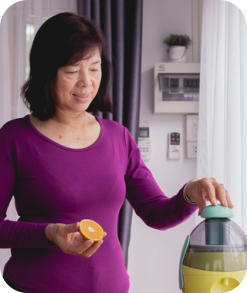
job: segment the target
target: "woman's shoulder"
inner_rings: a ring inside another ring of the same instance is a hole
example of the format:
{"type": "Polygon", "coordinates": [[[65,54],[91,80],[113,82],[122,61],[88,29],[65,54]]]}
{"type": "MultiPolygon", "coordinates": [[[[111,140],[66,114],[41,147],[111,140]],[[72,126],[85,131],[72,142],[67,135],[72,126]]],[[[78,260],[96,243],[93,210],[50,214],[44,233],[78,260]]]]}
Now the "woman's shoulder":
{"type": "Polygon", "coordinates": [[[2,127],[0,129],[0,151],[3,152],[7,152],[7,153],[14,149],[17,144],[20,144],[17,142],[22,142],[26,141],[23,138],[23,134],[25,131],[25,117],[21,118],[18,118],[10,120],[4,123],[2,127]]]}
{"type": "Polygon", "coordinates": [[[19,134],[23,131],[26,126],[27,119],[28,115],[25,116],[21,118],[16,118],[8,121],[4,123],[0,129],[3,136],[4,135],[11,136],[15,136],[19,134]]]}
{"type": "Polygon", "coordinates": [[[96,119],[100,122],[101,122],[104,128],[108,130],[119,132],[120,130],[120,132],[124,131],[125,127],[126,126],[124,126],[120,123],[116,121],[108,119],[105,119],[98,116],[96,116],[96,119]]]}
{"type": "Polygon", "coordinates": [[[129,141],[132,143],[134,142],[134,139],[127,127],[116,121],[105,119],[98,117],[97,119],[103,124],[103,128],[107,131],[108,131],[109,135],[114,136],[112,135],[118,134],[118,136],[124,137],[124,139],[128,145],[129,141]]]}

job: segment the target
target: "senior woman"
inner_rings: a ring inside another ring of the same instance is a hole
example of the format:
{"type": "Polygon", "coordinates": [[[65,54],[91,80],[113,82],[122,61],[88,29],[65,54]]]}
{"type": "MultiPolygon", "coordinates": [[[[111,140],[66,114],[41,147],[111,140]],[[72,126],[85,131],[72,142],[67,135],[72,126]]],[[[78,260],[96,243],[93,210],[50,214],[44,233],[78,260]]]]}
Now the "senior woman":
{"type": "Polygon", "coordinates": [[[120,208],[126,198],[146,224],[154,228],[162,230],[175,226],[185,220],[199,207],[199,213],[209,200],[215,206],[218,200],[222,205],[233,207],[227,191],[211,177],[191,181],[183,186],[176,195],[168,198],[161,190],[142,160],[138,148],[127,129],[118,123],[100,118],[91,114],[95,110],[112,111],[108,93],[110,65],[107,59],[102,36],[96,27],[85,18],[69,13],[61,13],[50,18],[41,26],[34,39],[30,55],[30,75],[22,90],[25,103],[30,109],[30,115],[9,121],[0,129],[0,248],[11,248],[11,256],[4,268],[3,274],[6,281],[11,287],[22,292],[49,293],[128,293],[129,281],[117,233],[117,221],[120,208]],[[107,235],[100,241],[85,240],[79,232],[78,223],[83,218],[91,219],[100,223],[107,235]],[[8,206],[12,196],[14,196],[19,219],[15,222],[5,219],[8,206]]]}

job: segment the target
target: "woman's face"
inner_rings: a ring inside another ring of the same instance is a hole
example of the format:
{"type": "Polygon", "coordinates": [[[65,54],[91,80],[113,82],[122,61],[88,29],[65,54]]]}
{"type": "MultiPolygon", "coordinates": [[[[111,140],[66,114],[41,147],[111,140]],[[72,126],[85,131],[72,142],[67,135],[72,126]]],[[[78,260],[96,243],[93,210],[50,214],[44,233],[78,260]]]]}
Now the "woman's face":
{"type": "Polygon", "coordinates": [[[56,110],[78,112],[85,111],[88,107],[95,97],[98,91],[100,84],[102,75],[101,66],[101,56],[99,48],[95,48],[88,53],[83,59],[71,65],[67,65],[59,68],[57,73],[53,88],[53,92],[56,106],[56,110]]]}

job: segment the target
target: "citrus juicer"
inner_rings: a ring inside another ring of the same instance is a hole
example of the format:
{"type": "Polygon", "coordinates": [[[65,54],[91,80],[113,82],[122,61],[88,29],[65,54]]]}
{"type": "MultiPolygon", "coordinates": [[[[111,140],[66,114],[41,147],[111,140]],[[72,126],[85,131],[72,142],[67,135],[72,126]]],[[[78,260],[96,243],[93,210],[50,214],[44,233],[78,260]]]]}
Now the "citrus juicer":
{"type": "Polygon", "coordinates": [[[247,269],[247,237],[238,225],[229,219],[234,215],[230,208],[219,205],[205,207],[200,216],[206,219],[195,227],[191,234],[187,236],[182,251],[180,259],[179,278],[179,286],[183,293],[218,293],[227,292],[233,289],[239,285],[245,276],[247,269]]]}

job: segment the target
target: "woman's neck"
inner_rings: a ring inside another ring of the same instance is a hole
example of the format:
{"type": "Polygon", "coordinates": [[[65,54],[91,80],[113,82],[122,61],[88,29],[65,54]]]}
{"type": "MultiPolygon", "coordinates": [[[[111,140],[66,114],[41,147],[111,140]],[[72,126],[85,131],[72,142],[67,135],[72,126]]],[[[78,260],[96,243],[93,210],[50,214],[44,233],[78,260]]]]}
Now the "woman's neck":
{"type": "Polygon", "coordinates": [[[53,117],[49,119],[50,123],[54,124],[57,127],[65,129],[73,129],[73,130],[85,128],[91,120],[91,114],[90,114],[85,111],[81,113],[71,114],[65,114],[60,112],[56,113],[53,117]]]}

